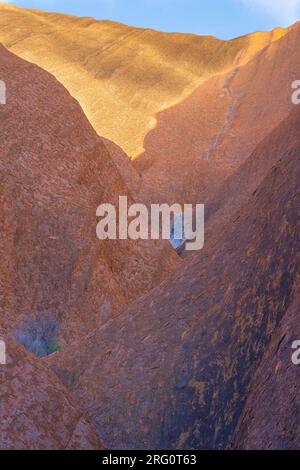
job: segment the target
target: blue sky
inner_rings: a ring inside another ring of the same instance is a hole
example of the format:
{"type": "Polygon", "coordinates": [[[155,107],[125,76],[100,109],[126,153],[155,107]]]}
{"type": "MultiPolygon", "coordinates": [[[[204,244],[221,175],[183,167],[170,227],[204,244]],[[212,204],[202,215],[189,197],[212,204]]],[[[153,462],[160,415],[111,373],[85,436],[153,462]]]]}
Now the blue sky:
{"type": "Polygon", "coordinates": [[[300,18],[300,0],[85,0],[81,1],[59,0],[17,0],[8,2],[23,7],[38,8],[50,11],[56,11],[85,16],[92,16],[98,19],[109,19],[140,27],[148,27],[164,31],[189,32],[199,34],[211,34],[224,39],[237,36],[258,30],[269,30],[276,26],[286,26],[300,18]]]}

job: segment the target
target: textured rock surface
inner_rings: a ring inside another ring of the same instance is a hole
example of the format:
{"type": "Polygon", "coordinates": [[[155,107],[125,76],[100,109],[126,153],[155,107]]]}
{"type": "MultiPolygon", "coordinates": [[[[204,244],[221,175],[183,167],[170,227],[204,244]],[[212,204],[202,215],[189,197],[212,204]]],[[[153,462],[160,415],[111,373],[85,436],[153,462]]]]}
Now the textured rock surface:
{"type": "Polygon", "coordinates": [[[60,382],[57,377],[43,362],[38,360],[22,347],[11,341],[4,335],[7,347],[7,365],[0,365],[0,449],[32,450],[87,449],[99,450],[103,448],[99,437],[94,426],[81,408],[77,399],[60,382]]]}
{"type": "Polygon", "coordinates": [[[298,241],[299,195],[298,191],[300,139],[299,135],[300,113],[297,109],[276,132],[281,132],[287,146],[274,149],[272,134],[260,150],[262,160],[271,152],[277,151],[277,162],[234,219],[220,231],[214,245],[210,244],[203,252],[191,258],[183,268],[176,270],[169,280],[132,305],[123,313],[87,337],[83,343],[73,345],[52,357],[52,366],[62,381],[84,400],[89,413],[100,430],[104,445],[115,448],[223,448],[230,443],[245,402],[253,375],[277,327],[291,303],[299,265],[298,241]]]}
{"type": "MultiPolygon", "coordinates": [[[[135,165],[143,177],[144,184],[153,187],[152,195],[158,193],[163,189],[169,196],[169,200],[188,202],[207,203],[227,177],[233,173],[247,159],[258,144],[286,117],[293,107],[291,101],[292,89],[290,84],[300,76],[298,47],[300,36],[300,23],[296,23],[286,34],[264,48],[245,64],[236,64],[234,69],[226,73],[221,73],[207,80],[182,102],[158,114],[156,127],[146,136],[144,144],[145,152],[135,160],[135,165]]],[[[141,191],[141,197],[149,198],[149,193],[145,196],[141,191]]]]}
{"type": "Polygon", "coordinates": [[[0,448],[102,448],[99,435],[106,448],[300,448],[299,413],[299,369],[291,363],[291,342],[298,337],[299,295],[299,194],[300,112],[291,108],[291,82],[299,77],[298,45],[300,25],[267,33],[258,33],[227,42],[208,37],[161,33],[127,27],[120,24],[26,10],[0,4],[0,38],[14,53],[46,68],[78,99],[94,128],[107,138],[98,138],[78,104],[51,75],[0,47],[0,77],[7,85],[7,105],[0,105],[0,257],[0,330],[5,329],[8,349],[8,365],[0,368],[0,448]],[[95,236],[96,208],[102,201],[117,204],[119,195],[150,201],[208,202],[206,214],[206,249],[185,260],[165,279],[180,261],[167,242],[99,242],[95,236]],[[51,352],[66,342],[72,342],[46,360],[38,360],[7,337],[12,332],[37,345],[33,332],[46,326],[45,337],[58,323],[60,336],[46,346],[51,352]],[[142,149],[146,150],[133,167],[117,143],[135,157],[142,149]]]}
{"type": "Polygon", "coordinates": [[[264,139],[260,142],[252,154],[232,175],[227,178],[206,206],[206,239],[208,243],[212,243],[219,230],[226,222],[232,218],[238,217],[238,211],[255,192],[258,186],[267,175],[270,170],[277,162],[278,154],[284,154],[287,148],[294,145],[298,140],[299,129],[297,124],[291,125],[290,119],[285,119],[280,126],[275,129],[264,139]],[[264,151],[267,145],[268,151],[264,151]]]}
{"type": "Polygon", "coordinates": [[[300,340],[299,314],[300,310],[300,292],[299,285],[293,301],[284,317],[278,330],[274,333],[272,341],[251,383],[251,392],[245,406],[235,437],[232,447],[239,449],[262,449],[299,450],[300,444],[300,366],[294,365],[291,359],[294,351],[290,348],[295,340],[300,340]]]}
{"type": "Polygon", "coordinates": [[[1,324],[12,329],[20,322],[20,317],[46,312],[55,315],[61,325],[61,337],[66,340],[79,337],[104,321],[126,304],[153,287],[176,265],[178,258],[168,242],[154,241],[110,241],[100,242],[96,236],[96,209],[100,203],[118,203],[118,195],[128,195],[129,205],[133,200],[106,147],[88,122],[78,104],[54,78],[36,66],[25,62],[0,47],[0,75],[7,87],[7,104],[0,107],[1,140],[0,145],[0,176],[1,182],[0,205],[1,256],[0,277],[0,298],[1,324]]]}
{"type": "Polygon", "coordinates": [[[28,61],[36,63],[56,76],[79,102],[97,132],[121,146],[127,153],[133,156],[140,154],[143,150],[143,142],[147,132],[156,126],[156,113],[183,100],[206,79],[213,75],[230,70],[247,61],[271,42],[285,34],[286,30],[278,29],[273,32],[257,33],[230,41],[221,41],[212,37],[203,37],[187,34],[167,34],[147,29],[139,29],[112,22],[48,13],[34,10],[23,10],[7,4],[0,4],[0,41],[10,50],[28,61]]]}

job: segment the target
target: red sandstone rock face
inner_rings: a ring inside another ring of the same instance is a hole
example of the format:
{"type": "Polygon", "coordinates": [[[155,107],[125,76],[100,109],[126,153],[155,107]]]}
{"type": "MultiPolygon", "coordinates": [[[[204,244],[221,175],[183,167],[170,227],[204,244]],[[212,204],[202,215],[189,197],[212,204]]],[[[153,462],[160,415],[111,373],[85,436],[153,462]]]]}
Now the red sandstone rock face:
{"type": "Polygon", "coordinates": [[[294,145],[298,140],[299,129],[297,125],[291,125],[290,119],[286,119],[263,140],[258,145],[252,154],[232,175],[227,178],[206,206],[206,237],[207,243],[212,243],[219,231],[225,225],[228,220],[238,217],[238,211],[252,196],[256,191],[258,186],[264,179],[273,166],[277,163],[278,154],[284,154],[287,148],[294,145]],[[268,148],[267,152],[264,150],[268,148]]]}
{"type": "Polygon", "coordinates": [[[297,369],[291,365],[289,344],[297,330],[299,255],[298,251],[300,114],[298,109],[282,122],[290,110],[291,82],[299,77],[298,48],[300,29],[297,24],[286,36],[268,46],[246,65],[208,80],[187,100],[159,115],[159,126],[146,138],[146,153],[131,167],[124,152],[112,142],[99,138],[91,128],[79,106],[53,78],[40,69],[16,58],[0,47],[0,78],[7,83],[8,104],[0,108],[0,228],[2,235],[0,243],[0,327],[12,332],[22,328],[24,318],[51,317],[60,327],[59,340],[73,343],[49,358],[48,362],[39,361],[8,339],[9,364],[0,370],[0,448],[101,448],[101,440],[107,448],[300,448],[297,369]],[[178,266],[170,278],[157,286],[179,261],[168,244],[157,242],[99,242],[95,235],[95,208],[102,202],[116,203],[119,195],[153,201],[207,202],[207,241],[205,250],[178,266]]]}
{"type": "Polygon", "coordinates": [[[96,209],[100,203],[108,202],[117,204],[119,195],[128,195],[130,205],[133,199],[103,141],[97,136],[85,117],[78,104],[54,78],[34,65],[25,62],[0,47],[0,77],[7,85],[7,104],[0,107],[1,140],[0,145],[0,175],[1,183],[0,204],[1,256],[0,279],[0,305],[2,326],[14,331],[21,318],[46,312],[58,319],[61,328],[60,336],[65,342],[78,337],[104,322],[122,307],[159,283],[178,261],[178,257],[167,242],[120,242],[116,241],[100,242],[96,236],[96,209]]]}
{"type": "Polygon", "coordinates": [[[135,165],[141,174],[145,183],[153,188],[152,195],[148,190],[145,195],[141,187],[141,197],[149,201],[162,191],[169,195],[169,201],[207,203],[227,177],[236,171],[253,151],[259,142],[263,140],[288,114],[292,107],[291,98],[292,92],[291,85],[300,75],[300,67],[298,57],[298,46],[300,38],[300,27],[298,23],[284,36],[266,47],[252,58],[247,64],[238,66],[235,70],[223,75],[218,75],[204,82],[194,93],[181,103],[158,114],[158,123],[155,129],[148,134],[145,140],[145,153],[135,160],[135,165]]]}
{"type": "Polygon", "coordinates": [[[42,361],[38,360],[21,346],[9,340],[8,336],[4,336],[7,347],[7,365],[0,365],[0,449],[5,450],[11,449],[24,450],[95,449],[103,449],[102,444],[94,426],[81,408],[78,401],[60,382],[57,377],[42,361]]]}
{"type": "Polygon", "coordinates": [[[291,358],[294,351],[290,348],[294,341],[300,339],[299,315],[300,307],[300,292],[298,287],[293,300],[283,319],[279,328],[275,332],[271,343],[251,383],[251,391],[243,411],[236,433],[233,447],[240,449],[282,449],[286,450],[299,449],[300,443],[300,391],[299,370],[300,366],[294,365],[291,358]]]}
{"type": "Polygon", "coordinates": [[[183,268],[178,268],[170,278],[143,298],[134,303],[123,313],[90,335],[83,342],[72,345],[51,358],[53,369],[64,383],[82,398],[101,435],[104,445],[113,448],[211,448],[224,448],[230,443],[246,400],[253,376],[278,325],[290,305],[296,285],[299,262],[297,221],[299,216],[299,195],[298,191],[300,139],[299,133],[300,113],[298,109],[260,146],[260,160],[266,159],[270,152],[275,151],[277,161],[234,218],[219,230],[213,243],[209,243],[204,251],[188,260],[183,268]],[[274,148],[277,133],[280,133],[285,146],[274,148]]]}

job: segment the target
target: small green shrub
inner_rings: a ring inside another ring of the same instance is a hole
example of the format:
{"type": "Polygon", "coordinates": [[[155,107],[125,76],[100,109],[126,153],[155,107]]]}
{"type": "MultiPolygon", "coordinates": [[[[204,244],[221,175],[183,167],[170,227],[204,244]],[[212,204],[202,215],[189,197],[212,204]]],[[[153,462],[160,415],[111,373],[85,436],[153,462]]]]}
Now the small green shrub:
{"type": "Polygon", "coordinates": [[[24,321],[20,323],[14,335],[16,341],[36,355],[42,357],[50,355],[59,350],[61,346],[58,341],[59,329],[59,322],[55,315],[48,312],[42,312],[30,317],[24,319],[24,321]]]}

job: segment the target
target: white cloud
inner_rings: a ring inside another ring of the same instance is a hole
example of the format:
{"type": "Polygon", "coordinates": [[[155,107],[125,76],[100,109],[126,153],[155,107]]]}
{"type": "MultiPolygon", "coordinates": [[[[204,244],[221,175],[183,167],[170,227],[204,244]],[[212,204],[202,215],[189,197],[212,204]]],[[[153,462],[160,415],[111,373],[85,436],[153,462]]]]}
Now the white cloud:
{"type": "Polygon", "coordinates": [[[284,25],[288,25],[296,21],[300,16],[300,0],[238,0],[245,4],[249,7],[253,9],[258,10],[284,25]]]}

